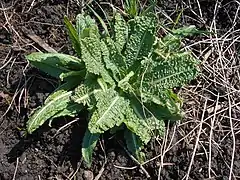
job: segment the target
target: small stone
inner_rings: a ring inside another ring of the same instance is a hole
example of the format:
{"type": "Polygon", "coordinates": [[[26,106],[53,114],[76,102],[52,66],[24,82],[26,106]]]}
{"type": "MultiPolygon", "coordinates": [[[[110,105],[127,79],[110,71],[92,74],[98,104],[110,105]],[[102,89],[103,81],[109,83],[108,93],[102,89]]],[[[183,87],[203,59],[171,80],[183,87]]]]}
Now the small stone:
{"type": "Polygon", "coordinates": [[[113,162],[115,159],[116,155],[114,151],[110,151],[112,152],[108,153],[109,160],[113,162]]]}
{"type": "Polygon", "coordinates": [[[20,157],[20,162],[21,160],[22,164],[24,164],[26,160],[26,153],[23,153],[20,157]]]}
{"type": "Polygon", "coordinates": [[[188,144],[187,147],[188,150],[193,150],[194,149],[194,145],[192,144],[188,144]]]}
{"type": "Polygon", "coordinates": [[[93,180],[94,178],[94,176],[92,172],[88,170],[85,170],[83,174],[83,178],[86,180],[93,180]]]}

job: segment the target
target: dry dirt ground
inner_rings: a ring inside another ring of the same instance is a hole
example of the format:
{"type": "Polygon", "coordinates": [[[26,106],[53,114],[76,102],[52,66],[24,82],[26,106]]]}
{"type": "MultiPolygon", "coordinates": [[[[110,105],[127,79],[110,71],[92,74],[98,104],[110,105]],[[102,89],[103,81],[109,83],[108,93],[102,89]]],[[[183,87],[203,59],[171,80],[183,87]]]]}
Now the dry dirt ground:
{"type": "MultiPolygon", "coordinates": [[[[31,136],[25,136],[25,124],[31,111],[43,103],[48,94],[52,92],[59,82],[29,65],[24,56],[34,51],[56,51],[69,54],[73,54],[63,23],[63,16],[66,15],[72,19],[80,12],[82,2],[77,0],[0,0],[0,7],[0,155],[0,180],[7,180],[14,179],[19,180],[72,179],[109,179],[113,180],[128,179],[147,179],[147,173],[153,179],[200,179],[240,179],[240,59],[239,55],[240,47],[240,1],[236,0],[229,1],[205,0],[162,1],[156,5],[155,10],[164,26],[172,26],[180,13],[178,25],[195,25],[202,30],[206,30],[212,33],[185,40],[185,48],[192,51],[201,61],[202,74],[188,86],[180,89],[179,94],[184,100],[185,119],[170,126],[166,125],[167,131],[165,137],[156,137],[146,148],[147,160],[141,167],[130,158],[121,145],[121,137],[105,134],[95,150],[93,164],[89,170],[82,162],[81,155],[81,140],[86,127],[85,115],[81,113],[77,119],[62,118],[55,121],[51,128],[46,124],[31,136]],[[72,120],[73,123],[56,134],[59,128],[72,120]]],[[[116,7],[122,9],[122,1],[116,1],[98,1],[102,8],[109,11],[109,3],[116,7]]],[[[94,8],[99,8],[96,3],[92,3],[94,8]]],[[[146,1],[142,1],[143,7],[146,1]]]]}

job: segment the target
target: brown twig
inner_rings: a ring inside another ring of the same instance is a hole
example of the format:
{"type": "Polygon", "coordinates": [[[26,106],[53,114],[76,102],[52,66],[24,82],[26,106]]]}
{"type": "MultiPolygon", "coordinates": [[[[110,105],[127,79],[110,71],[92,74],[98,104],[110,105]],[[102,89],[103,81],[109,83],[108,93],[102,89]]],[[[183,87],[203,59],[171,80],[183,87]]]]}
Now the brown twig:
{"type": "Polygon", "coordinates": [[[27,30],[24,26],[23,29],[26,36],[33,40],[35,42],[45,50],[50,53],[57,53],[57,51],[51,47],[41,39],[41,38],[31,31],[27,30]]]}

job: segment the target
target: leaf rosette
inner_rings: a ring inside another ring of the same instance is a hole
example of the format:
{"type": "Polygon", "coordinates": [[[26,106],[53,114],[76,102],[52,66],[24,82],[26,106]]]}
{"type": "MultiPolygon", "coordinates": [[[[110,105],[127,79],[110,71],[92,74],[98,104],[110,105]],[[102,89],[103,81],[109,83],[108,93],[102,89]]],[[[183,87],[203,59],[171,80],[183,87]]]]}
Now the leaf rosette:
{"type": "Polygon", "coordinates": [[[82,149],[82,155],[88,166],[91,165],[93,151],[101,134],[108,130],[123,129],[127,147],[139,160],[143,160],[144,155],[141,151],[154,135],[164,135],[165,125],[165,121],[175,121],[181,119],[182,113],[180,109],[182,103],[180,99],[172,90],[175,87],[181,87],[193,79],[198,75],[198,61],[192,56],[190,52],[185,52],[181,47],[181,41],[185,36],[194,34],[198,31],[193,27],[182,28],[174,30],[163,38],[156,37],[157,25],[157,19],[155,15],[150,13],[140,16],[136,16],[127,22],[118,12],[114,18],[114,22],[112,34],[104,35],[100,32],[94,19],[87,15],[81,14],[76,17],[76,27],[65,17],[64,19],[73,47],[76,52],[77,57],[58,53],[32,53],[25,58],[34,66],[51,75],[60,79],[64,82],[61,86],[46,99],[45,103],[32,114],[27,123],[27,132],[31,133],[48,120],[52,120],[61,116],[77,116],[84,108],[89,111],[88,127],[83,138],[82,149]]]}

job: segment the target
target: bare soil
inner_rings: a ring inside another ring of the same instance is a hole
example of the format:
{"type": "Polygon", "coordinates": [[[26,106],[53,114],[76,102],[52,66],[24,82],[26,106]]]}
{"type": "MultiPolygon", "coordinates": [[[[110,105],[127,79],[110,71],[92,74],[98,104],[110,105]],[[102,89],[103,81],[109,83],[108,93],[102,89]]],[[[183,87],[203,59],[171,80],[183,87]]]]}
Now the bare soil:
{"type": "MultiPolygon", "coordinates": [[[[75,119],[67,118],[61,118],[54,121],[51,128],[46,124],[33,134],[25,136],[25,128],[26,122],[31,112],[45,101],[47,96],[57,87],[60,82],[39,71],[28,64],[24,56],[32,52],[40,50],[45,52],[50,49],[42,47],[43,43],[58,52],[70,54],[74,53],[69,42],[63,22],[63,16],[67,15],[72,21],[81,8],[77,1],[57,0],[2,0],[0,4],[0,121],[0,180],[15,179],[19,180],[52,179],[109,179],[113,180],[130,179],[147,179],[146,173],[131,158],[125,151],[122,145],[121,135],[111,136],[106,133],[98,144],[95,150],[93,164],[90,169],[86,167],[81,158],[81,141],[86,128],[86,113],[79,114],[78,120],[56,134],[59,128],[75,119]],[[33,39],[30,35],[36,35],[39,39],[33,39]]],[[[220,39],[226,33],[232,33],[226,38],[231,40],[219,41],[219,44],[223,46],[225,51],[224,55],[225,59],[223,73],[220,61],[216,43],[201,43],[191,46],[191,50],[201,59],[203,75],[193,82],[188,87],[182,88],[179,92],[185,101],[184,105],[185,117],[183,121],[170,126],[166,125],[167,133],[165,138],[158,137],[147,146],[145,151],[148,160],[143,166],[150,176],[150,179],[221,179],[240,179],[240,105],[236,104],[240,101],[239,57],[234,50],[239,49],[239,41],[233,41],[239,36],[240,20],[238,11],[240,6],[237,2],[222,1],[218,3],[208,0],[194,1],[162,1],[158,5],[158,11],[165,25],[171,19],[175,19],[184,8],[183,13],[179,21],[179,25],[195,25],[199,28],[205,30],[217,30],[220,39]],[[211,53],[206,58],[207,51],[211,53]],[[208,47],[212,47],[212,51],[209,51],[208,47]]],[[[186,46],[201,40],[208,40],[210,36],[199,36],[186,41],[186,46]]],[[[112,2],[122,9],[121,3],[112,2]]],[[[102,5],[106,9],[111,9],[106,5],[102,5]]]]}

